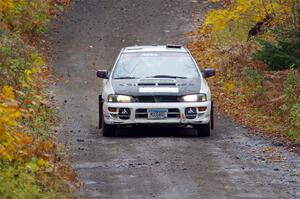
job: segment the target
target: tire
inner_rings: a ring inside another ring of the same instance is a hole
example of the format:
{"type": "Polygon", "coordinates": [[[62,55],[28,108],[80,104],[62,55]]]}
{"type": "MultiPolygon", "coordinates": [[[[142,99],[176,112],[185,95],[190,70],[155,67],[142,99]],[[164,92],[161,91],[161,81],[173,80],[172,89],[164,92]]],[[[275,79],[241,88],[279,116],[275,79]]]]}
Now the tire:
{"type": "Polygon", "coordinates": [[[99,104],[98,108],[99,114],[99,129],[102,129],[102,125],[103,121],[102,122],[103,118],[103,102],[102,97],[103,96],[99,95],[99,101],[98,106],[99,104]]]}
{"type": "Polygon", "coordinates": [[[208,137],[210,136],[211,126],[211,122],[207,123],[209,124],[203,124],[199,126],[198,125],[197,132],[198,137],[208,137]]]}
{"type": "Polygon", "coordinates": [[[116,128],[114,125],[110,125],[106,124],[105,123],[103,119],[102,126],[102,132],[104,137],[111,137],[115,136],[115,132],[116,128]]]}
{"type": "Polygon", "coordinates": [[[115,135],[115,133],[116,127],[112,125],[105,124],[103,114],[103,102],[102,97],[103,96],[99,95],[99,129],[102,129],[102,132],[103,136],[107,137],[111,137],[115,135]]]}
{"type": "Polygon", "coordinates": [[[211,104],[211,128],[213,131],[214,127],[214,110],[213,101],[211,104]]]}

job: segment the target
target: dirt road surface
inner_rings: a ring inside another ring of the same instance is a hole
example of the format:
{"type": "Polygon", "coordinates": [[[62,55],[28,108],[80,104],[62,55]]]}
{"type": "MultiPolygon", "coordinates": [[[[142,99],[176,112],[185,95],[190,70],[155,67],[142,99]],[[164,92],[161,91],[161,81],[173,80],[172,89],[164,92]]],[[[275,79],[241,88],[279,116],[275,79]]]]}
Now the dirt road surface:
{"type": "Polygon", "coordinates": [[[192,30],[197,20],[193,16],[194,12],[203,17],[210,6],[207,1],[179,0],[75,0],[74,6],[55,22],[56,29],[50,33],[56,45],[56,60],[54,64],[55,71],[59,77],[64,77],[54,87],[55,98],[58,104],[63,107],[60,115],[62,119],[62,130],[60,139],[68,148],[72,164],[77,171],[83,184],[78,194],[82,198],[168,198],[172,199],[195,198],[245,198],[276,198],[280,199],[289,198],[300,198],[300,157],[285,150],[282,146],[274,145],[269,141],[251,134],[244,128],[234,123],[220,114],[216,115],[215,129],[210,138],[197,138],[193,130],[169,129],[140,129],[119,131],[118,137],[110,138],[105,138],[97,128],[98,122],[97,100],[102,88],[102,81],[96,78],[95,71],[102,68],[110,69],[120,49],[128,45],[145,44],[160,44],[173,43],[186,44],[182,34],[192,30]]]}

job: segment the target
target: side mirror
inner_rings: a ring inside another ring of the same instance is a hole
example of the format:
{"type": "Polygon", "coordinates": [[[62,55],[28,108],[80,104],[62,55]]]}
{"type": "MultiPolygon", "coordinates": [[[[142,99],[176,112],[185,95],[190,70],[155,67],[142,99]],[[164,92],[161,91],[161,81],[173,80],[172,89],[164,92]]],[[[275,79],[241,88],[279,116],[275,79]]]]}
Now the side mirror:
{"type": "Polygon", "coordinates": [[[202,72],[204,78],[206,78],[211,77],[216,75],[216,70],[211,68],[207,68],[203,70],[205,71],[202,72]]]}
{"type": "Polygon", "coordinates": [[[109,72],[106,70],[98,70],[97,73],[97,77],[104,79],[108,79],[109,77],[109,72]]]}

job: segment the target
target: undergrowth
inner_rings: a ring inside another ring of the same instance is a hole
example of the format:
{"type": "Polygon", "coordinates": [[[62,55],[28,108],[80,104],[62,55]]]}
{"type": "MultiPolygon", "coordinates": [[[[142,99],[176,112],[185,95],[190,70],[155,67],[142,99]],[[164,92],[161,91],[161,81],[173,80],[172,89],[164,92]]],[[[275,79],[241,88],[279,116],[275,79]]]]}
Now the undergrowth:
{"type": "Polygon", "coordinates": [[[0,0],[0,110],[0,198],[73,198],[72,187],[76,179],[76,175],[63,159],[60,153],[61,149],[56,145],[50,132],[51,128],[55,122],[55,113],[50,105],[47,95],[45,91],[47,78],[49,73],[46,58],[41,52],[38,46],[33,45],[38,40],[48,31],[48,25],[51,15],[55,14],[67,1],[53,0],[0,0]]]}
{"type": "Polygon", "coordinates": [[[300,96],[299,45],[300,9],[297,0],[277,1],[270,1],[242,0],[238,1],[212,0],[219,4],[219,8],[211,10],[208,14],[203,26],[195,31],[196,40],[188,46],[197,60],[202,67],[213,67],[217,69],[218,75],[209,80],[213,94],[214,101],[218,108],[242,123],[260,133],[285,140],[295,141],[299,141],[300,133],[300,107],[299,109],[300,96]],[[258,24],[262,24],[267,21],[266,18],[271,20],[257,29],[258,24]],[[252,12],[254,8],[257,12],[252,12]]]}

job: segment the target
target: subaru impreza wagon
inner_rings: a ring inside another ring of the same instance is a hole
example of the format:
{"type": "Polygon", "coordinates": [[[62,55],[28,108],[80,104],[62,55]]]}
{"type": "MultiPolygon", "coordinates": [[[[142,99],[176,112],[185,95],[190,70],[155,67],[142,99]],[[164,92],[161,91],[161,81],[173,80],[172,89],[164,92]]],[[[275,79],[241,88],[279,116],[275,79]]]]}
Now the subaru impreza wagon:
{"type": "Polygon", "coordinates": [[[142,126],[159,127],[164,126],[169,127],[196,128],[198,136],[210,136],[210,132],[213,127],[213,106],[211,94],[209,87],[205,78],[215,75],[215,69],[204,69],[202,72],[195,60],[187,49],[178,45],[172,45],[160,46],[153,45],[149,46],[135,46],[123,48],[120,53],[111,71],[101,70],[97,70],[97,76],[104,79],[102,93],[99,97],[99,128],[102,128],[103,136],[113,136],[117,128],[142,126]]]}

